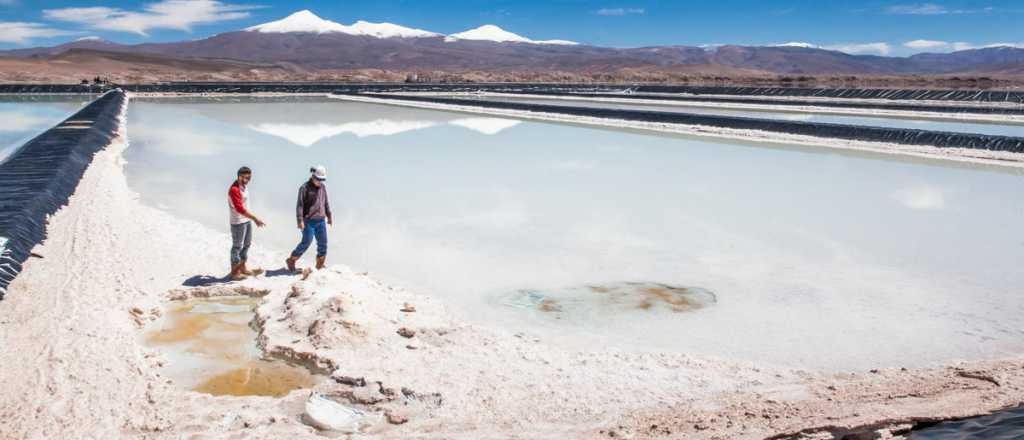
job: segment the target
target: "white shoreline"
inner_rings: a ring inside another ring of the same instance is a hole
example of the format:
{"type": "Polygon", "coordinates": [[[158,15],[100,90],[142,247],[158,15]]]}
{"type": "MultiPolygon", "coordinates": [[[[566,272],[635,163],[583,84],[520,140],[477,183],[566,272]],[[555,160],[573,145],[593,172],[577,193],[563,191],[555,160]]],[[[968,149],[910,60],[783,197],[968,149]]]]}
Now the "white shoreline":
{"type": "Polygon", "coordinates": [[[918,157],[1017,168],[1024,168],[1024,154],[1007,152],[961,148],[946,148],[848,140],[752,130],[640,121],[633,121],[542,112],[489,108],[470,105],[461,105],[421,102],[353,95],[329,95],[334,99],[358,102],[383,104],[493,116],[502,116],[532,120],[579,124],[595,126],[645,130],[666,133],[758,142],[795,144],[799,145],[918,157]]]}

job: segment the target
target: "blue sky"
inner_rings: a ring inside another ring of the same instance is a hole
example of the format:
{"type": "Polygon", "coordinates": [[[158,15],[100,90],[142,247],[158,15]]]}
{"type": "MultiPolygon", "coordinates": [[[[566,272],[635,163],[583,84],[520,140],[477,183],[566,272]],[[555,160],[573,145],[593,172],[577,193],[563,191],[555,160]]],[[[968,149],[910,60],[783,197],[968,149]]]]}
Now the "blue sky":
{"type": "Polygon", "coordinates": [[[326,19],[348,24],[360,19],[377,22],[384,21],[447,34],[463,31],[484,24],[494,24],[532,39],[566,39],[594,45],[628,47],[651,45],[703,45],[726,44],[763,45],[799,43],[856,53],[900,56],[920,52],[941,52],[999,44],[1024,46],[1024,0],[958,0],[918,2],[897,1],[763,0],[620,1],[562,0],[379,0],[373,1],[211,0],[0,0],[0,47],[20,47],[56,44],[87,36],[97,36],[123,43],[158,42],[201,38],[281,18],[297,10],[309,9],[326,19]]]}

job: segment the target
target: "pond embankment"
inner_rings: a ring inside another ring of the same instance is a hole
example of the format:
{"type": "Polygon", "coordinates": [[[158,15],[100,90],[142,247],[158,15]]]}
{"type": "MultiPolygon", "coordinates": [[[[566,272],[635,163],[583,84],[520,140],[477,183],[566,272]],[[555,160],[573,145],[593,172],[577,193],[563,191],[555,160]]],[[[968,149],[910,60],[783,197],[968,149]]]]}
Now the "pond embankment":
{"type": "Polygon", "coordinates": [[[46,239],[47,219],[68,202],[95,153],[107,146],[117,135],[122,111],[127,102],[126,94],[119,89],[108,92],[56,126],[31,140],[0,163],[0,299],[6,292],[7,287],[22,269],[22,265],[30,256],[32,247],[46,239]]]}

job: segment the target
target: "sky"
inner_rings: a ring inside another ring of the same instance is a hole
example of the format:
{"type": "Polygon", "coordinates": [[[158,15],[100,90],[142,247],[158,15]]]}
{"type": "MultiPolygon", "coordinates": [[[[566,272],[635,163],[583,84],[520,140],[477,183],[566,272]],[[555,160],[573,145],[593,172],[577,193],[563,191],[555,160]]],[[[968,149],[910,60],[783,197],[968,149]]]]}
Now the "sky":
{"type": "Polygon", "coordinates": [[[447,34],[459,32],[489,23],[532,39],[565,39],[598,46],[633,47],[660,45],[713,46],[723,44],[758,45],[798,44],[815,46],[857,54],[900,56],[923,52],[943,52],[996,45],[1024,46],[1024,0],[957,0],[918,2],[873,0],[859,1],[807,0],[623,0],[384,0],[364,1],[342,0],[303,1],[289,0],[0,0],[0,48],[49,46],[93,35],[120,43],[162,42],[198,39],[278,19],[306,8],[323,18],[345,24],[360,20],[387,22],[447,34]]]}

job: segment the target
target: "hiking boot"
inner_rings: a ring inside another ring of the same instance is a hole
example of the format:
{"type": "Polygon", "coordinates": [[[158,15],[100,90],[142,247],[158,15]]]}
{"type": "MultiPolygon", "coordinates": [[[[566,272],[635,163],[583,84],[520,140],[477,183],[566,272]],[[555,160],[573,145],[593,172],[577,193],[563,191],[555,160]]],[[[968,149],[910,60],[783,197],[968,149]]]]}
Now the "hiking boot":
{"type": "Polygon", "coordinates": [[[244,275],[249,276],[253,276],[254,272],[249,270],[246,266],[246,260],[242,260],[239,264],[240,268],[239,272],[244,275]]]}
{"type": "Polygon", "coordinates": [[[320,270],[325,268],[325,261],[326,257],[324,256],[318,256],[316,259],[316,269],[320,270]]]}
{"type": "Polygon", "coordinates": [[[245,279],[248,277],[242,273],[242,264],[240,263],[232,267],[229,277],[232,281],[240,281],[245,279]]]}
{"type": "Polygon", "coordinates": [[[291,272],[295,272],[296,270],[296,263],[298,259],[298,257],[293,256],[289,256],[285,261],[287,269],[291,272]]]}

